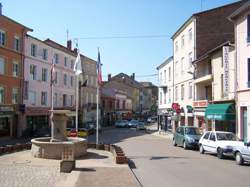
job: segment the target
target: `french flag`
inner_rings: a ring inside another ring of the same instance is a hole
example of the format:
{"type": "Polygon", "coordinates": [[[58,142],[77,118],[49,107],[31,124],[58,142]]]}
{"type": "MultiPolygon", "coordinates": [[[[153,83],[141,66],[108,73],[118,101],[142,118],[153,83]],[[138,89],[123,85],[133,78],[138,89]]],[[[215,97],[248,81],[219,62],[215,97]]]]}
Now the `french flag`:
{"type": "Polygon", "coordinates": [[[102,66],[100,58],[100,52],[98,48],[98,52],[97,67],[97,75],[98,81],[97,79],[98,85],[102,85],[102,77],[101,66],[102,66]]]}

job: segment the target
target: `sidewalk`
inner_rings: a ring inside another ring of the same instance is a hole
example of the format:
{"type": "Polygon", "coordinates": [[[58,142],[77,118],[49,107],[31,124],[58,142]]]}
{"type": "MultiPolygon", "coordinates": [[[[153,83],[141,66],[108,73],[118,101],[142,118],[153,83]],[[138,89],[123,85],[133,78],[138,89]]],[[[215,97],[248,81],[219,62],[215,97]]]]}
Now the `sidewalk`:
{"type": "Polygon", "coordinates": [[[172,141],[173,137],[173,133],[171,132],[162,130],[158,131],[157,129],[157,125],[155,123],[154,125],[148,126],[146,130],[146,132],[155,136],[161,137],[164,138],[171,139],[172,141]]]}
{"type": "Polygon", "coordinates": [[[70,173],[60,173],[60,160],[44,159],[36,158],[32,157],[30,151],[23,151],[10,154],[7,154],[0,156],[0,179],[2,187],[13,186],[35,186],[54,187],[52,186],[61,187],[81,186],[90,187],[100,187],[98,186],[107,187],[122,187],[124,186],[135,187],[139,186],[130,168],[126,164],[122,165],[115,164],[113,156],[110,152],[99,150],[92,149],[88,149],[88,154],[82,158],[76,160],[76,168],[70,173]]]}

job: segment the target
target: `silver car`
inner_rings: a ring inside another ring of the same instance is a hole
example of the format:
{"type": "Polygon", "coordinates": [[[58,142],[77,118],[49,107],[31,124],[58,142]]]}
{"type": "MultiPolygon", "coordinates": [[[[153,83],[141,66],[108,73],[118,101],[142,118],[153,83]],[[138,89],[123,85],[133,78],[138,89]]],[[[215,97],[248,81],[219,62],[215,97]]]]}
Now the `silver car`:
{"type": "Polygon", "coordinates": [[[244,162],[250,162],[250,142],[247,143],[241,142],[241,145],[235,146],[234,149],[234,153],[235,159],[237,164],[240,165],[244,164],[244,162]]]}
{"type": "Polygon", "coordinates": [[[118,127],[127,127],[128,125],[128,121],[126,120],[118,120],[115,122],[115,126],[118,127]]]}
{"type": "Polygon", "coordinates": [[[145,130],[146,128],[145,127],[145,123],[141,121],[139,121],[136,128],[139,130],[145,130]]]}

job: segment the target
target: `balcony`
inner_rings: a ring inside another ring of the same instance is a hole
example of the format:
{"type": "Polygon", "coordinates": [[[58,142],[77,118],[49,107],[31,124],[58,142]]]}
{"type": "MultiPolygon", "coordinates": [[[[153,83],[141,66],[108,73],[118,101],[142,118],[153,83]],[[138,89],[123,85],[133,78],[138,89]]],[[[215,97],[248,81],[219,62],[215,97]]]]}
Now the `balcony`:
{"type": "Polygon", "coordinates": [[[200,77],[195,79],[194,82],[195,84],[209,82],[213,80],[213,75],[211,74],[206,74],[208,75],[204,75],[200,77]]]}
{"type": "Polygon", "coordinates": [[[212,71],[211,63],[209,62],[203,62],[205,63],[197,64],[197,70],[196,70],[194,83],[196,84],[201,83],[211,82],[213,78],[212,71]]]}
{"type": "Polygon", "coordinates": [[[165,79],[160,79],[159,82],[159,87],[163,88],[164,87],[168,87],[168,85],[170,81],[165,79]]]}

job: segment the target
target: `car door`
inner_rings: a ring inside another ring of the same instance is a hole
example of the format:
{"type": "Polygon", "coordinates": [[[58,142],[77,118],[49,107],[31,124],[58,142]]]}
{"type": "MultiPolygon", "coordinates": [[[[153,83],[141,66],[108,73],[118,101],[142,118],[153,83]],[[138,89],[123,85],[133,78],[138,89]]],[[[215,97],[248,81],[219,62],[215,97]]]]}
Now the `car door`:
{"type": "Polygon", "coordinates": [[[248,144],[244,145],[244,148],[242,150],[242,155],[244,159],[250,161],[250,141],[248,144]]]}
{"type": "Polygon", "coordinates": [[[184,139],[184,127],[182,127],[180,128],[180,132],[179,139],[180,145],[183,145],[184,139]]]}
{"type": "Polygon", "coordinates": [[[204,150],[207,151],[209,150],[208,140],[209,138],[210,132],[206,132],[203,138],[201,143],[203,147],[204,150]]]}
{"type": "Polygon", "coordinates": [[[180,144],[179,141],[180,128],[179,126],[176,130],[175,137],[175,143],[179,145],[180,144]]]}
{"type": "Polygon", "coordinates": [[[208,144],[209,151],[215,153],[217,152],[217,145],[216,134],[213,132],[212,131],[209,137],[208,144]]]}

